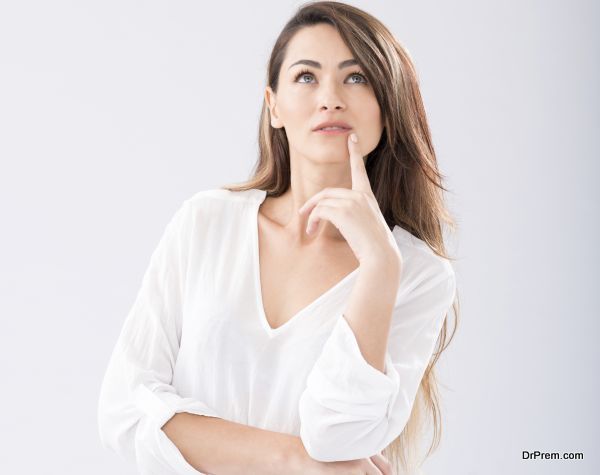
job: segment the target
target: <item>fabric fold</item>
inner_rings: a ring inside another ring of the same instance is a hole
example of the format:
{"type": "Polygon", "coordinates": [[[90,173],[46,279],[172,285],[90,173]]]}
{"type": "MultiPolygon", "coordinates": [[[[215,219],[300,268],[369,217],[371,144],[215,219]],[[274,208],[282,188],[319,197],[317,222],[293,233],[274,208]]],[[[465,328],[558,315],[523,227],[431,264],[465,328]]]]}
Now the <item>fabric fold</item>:
{"type": "Polygon", "coordinates": [[[421,279],[407,291],[402,291],[394,305],[383,373],[365,360],[360,350],[356,336],[344,316],[340,316],[307,378],[305,388],[299,399],[300,436],[307,451],[313,459],[325,462],[352,460],[369,457],[383,450],[400,435],[409,419],[419,386],[425,370],[432,356],[444,319],[454,299],[456,286],[454,270],[448,265],[433,264],[421,271],[421,279]]]}
{"type": "Polygon", "coordinates": [[[380,371],[369,364],[365,359],[361,352],[355,335],[343,314],[338,319],[330,336],[324,346],[321,354],[307,380],[307,390],[321,406],[360,418],[376,420],[386,415],[393,397],[399,389],[399,376],[387,351],[385,358],[385,372],[380,371]]]}
{"type": "Polygon", "coordinates": [[[177,474],[204,475],[188,463],[172,441],[167,437],[161,427],[178,412],[186,412],[218,418],[217,412],[201,401],[181,396],[172,384],[174,367],[178,354],[181,335],[182,315],[188,254],[189,232],[192,218],[187,200],[172,217],[151,257],[136,298],[125,320],[105,373],[98,403],[98,426],[101,443],[106,448],[110,448],[123,457],[136,464],[140,474],[165,475],[177,474]]]}

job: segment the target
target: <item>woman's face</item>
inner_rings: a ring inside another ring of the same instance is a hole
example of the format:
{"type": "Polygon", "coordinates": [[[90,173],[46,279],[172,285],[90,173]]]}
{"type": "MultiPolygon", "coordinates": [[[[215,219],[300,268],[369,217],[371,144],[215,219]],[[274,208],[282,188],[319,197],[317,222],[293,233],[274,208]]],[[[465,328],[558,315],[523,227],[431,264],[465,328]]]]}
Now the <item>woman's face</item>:
{"type": "Polygon", "coordinates": [[[271,111],[271,126],[285,128],[292,156],[298,155],[305,159],[320,163],[347,162],[349,155],[347,137],[352,131],[357,134],[362,152],[364,157],[378,145],[383,129],[381,111],[371,86],[356,63],[340,64],[354,58],[335,28],[325,23],[300,29],[289,42],[286,56],[279,74],[278,91],[275,95],[270,87],[266,87],[265,98],[271,111]],[[341,134],[329,135],[313,131],[315,127],[325,121],[342,121],[347,123],[352,129],[341,134]],[[307,64],[296,64],[304,59],[317,63],[307,64]]]}

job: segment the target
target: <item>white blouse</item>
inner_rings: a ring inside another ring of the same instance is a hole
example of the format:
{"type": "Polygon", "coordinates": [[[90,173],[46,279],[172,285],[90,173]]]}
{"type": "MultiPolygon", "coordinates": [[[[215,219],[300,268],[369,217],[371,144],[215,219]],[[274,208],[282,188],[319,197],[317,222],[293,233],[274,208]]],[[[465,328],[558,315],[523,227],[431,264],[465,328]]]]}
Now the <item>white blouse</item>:
{"type": "Polygon", "coordinates": [[[136,463],[140,474],[201,474],[189,464],[161,428],[177,412],[217,417],[251,426],[299,436],[311,458],[321,461],[340,461],[366,458],[378,453],[399,436],[407,422],[422,377],[433,352],[441,327],[455,296],[455,274],[449,261],[434,254],[425,243],[397,225],[392,231],[403,259],[400,283],[396,297],[383,373],[369,364],[362,355],[353,332],[343,315],[357,272],[357,268],[278,328],[272,329],[266,319],[261,294],[258,247],[258,210],[267,193],[259,188],[241,192],[213,189],[200,191],[184,201],[169,222],[151,258],[134,302],[125,320],[103,380],[98,405],[99,434],[103,446],[136,463]]]}

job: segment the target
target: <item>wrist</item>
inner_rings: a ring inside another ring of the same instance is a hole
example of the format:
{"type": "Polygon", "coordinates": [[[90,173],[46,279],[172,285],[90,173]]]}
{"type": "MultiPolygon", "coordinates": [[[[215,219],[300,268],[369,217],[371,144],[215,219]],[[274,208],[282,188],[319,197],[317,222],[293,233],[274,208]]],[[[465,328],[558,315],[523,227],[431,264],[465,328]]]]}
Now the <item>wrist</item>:
{"type": "Polygon", "coordinates": [[[394,277],[395,276],[399,277],[402,265],[402,257],[399,251],[395,250],[387,252],[374,253],[360,261],[361,272],[372,272],[380,275],[383,274],[394,277]]]}
{"type": "Polygon", "coordinates": [[[278,456],[277,470],[277,474],[284,473],[291,475],[305,475],[307,464],[312,460],[306,451],[300,437],[296,436],[289,436],[285,443],[281,445],[278,456]]]}

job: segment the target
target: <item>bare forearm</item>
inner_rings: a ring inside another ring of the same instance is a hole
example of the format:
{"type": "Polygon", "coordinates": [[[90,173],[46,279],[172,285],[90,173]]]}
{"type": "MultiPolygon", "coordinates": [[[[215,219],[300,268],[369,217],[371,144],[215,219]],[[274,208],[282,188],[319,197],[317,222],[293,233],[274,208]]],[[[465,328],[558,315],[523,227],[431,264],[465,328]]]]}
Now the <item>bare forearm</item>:
{"type": "Polygon", "coordinates": [[[260,475],[291,473],[301,459],[301,439],[292,435],[261,429],[217,418],[186,413],[177,413],[162,428],[166,435],[172,440],[188,463],[202,473],[217,475],[255,474],[260,475]]]}
{"type": "Polygon", "coordinates": [[[356,337],[358,345],[364,358],[370,365],[383,372],[392,315],[400,278],[400,261],[398,256],[393,255],[380,258],[361,265],[360,269],[345,310],[344,315],[356,337]]]}

